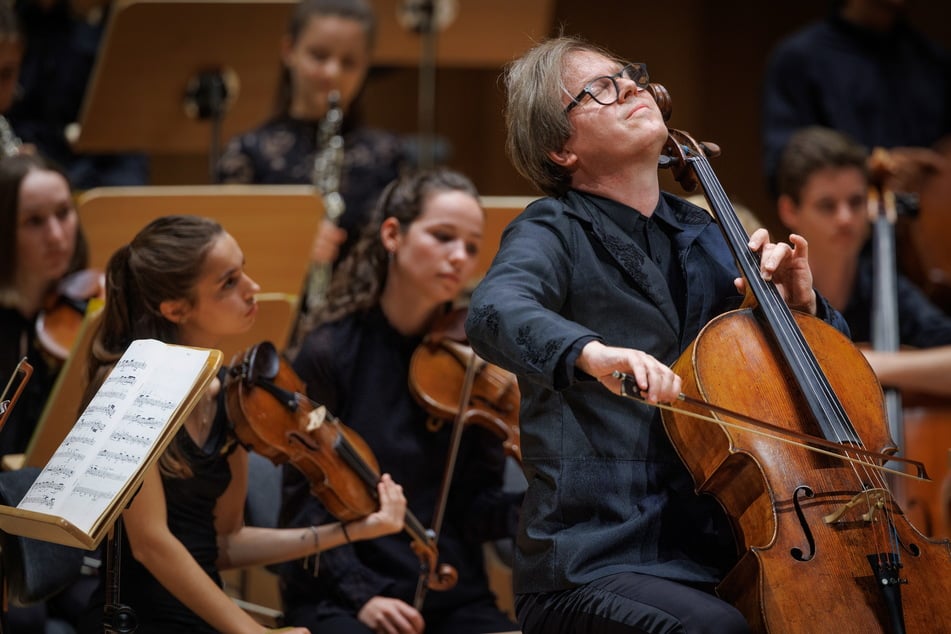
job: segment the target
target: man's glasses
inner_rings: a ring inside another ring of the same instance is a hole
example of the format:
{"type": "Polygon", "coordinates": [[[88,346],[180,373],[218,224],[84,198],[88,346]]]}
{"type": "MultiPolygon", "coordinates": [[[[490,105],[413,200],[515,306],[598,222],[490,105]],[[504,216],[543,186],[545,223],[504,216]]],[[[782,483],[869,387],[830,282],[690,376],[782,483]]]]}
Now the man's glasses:
{"type": "Polygon", "coordinates": [[[641,89],[648,87],[649,79],[646,64],[640,63],[631,63],[626,65],[619,71],[613,75],[597,77],[587,84],[573,99],[564,110],[567,115],[574,107],[578,106],[586,95],[590,96],[593,100],[602,105],[610,105],[619,101],[620,89],[617,83],[617,79],[622,77],[635,83],[641,89]]]}

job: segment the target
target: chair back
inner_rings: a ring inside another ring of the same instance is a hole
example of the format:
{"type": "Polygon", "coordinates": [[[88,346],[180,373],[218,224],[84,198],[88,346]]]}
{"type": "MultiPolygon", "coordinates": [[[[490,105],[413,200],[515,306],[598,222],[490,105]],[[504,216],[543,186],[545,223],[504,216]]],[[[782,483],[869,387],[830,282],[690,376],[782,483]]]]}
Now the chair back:
{"type": "Polygon", "coordinates": [[[89,190],[79,197],[78,212],[89,246],[91,268],[104,269],[113,252],[130,241],[150,220],[167,215],[197,215],[215,219],[236,239],[246,258],[248,274],[259,284],[264,292],[300,293],[309,267],[311,246],[323,213],[322,204],[313,187],[302,185],[267,186],[263,185],[213,185],[195,186],[106,187],[89,190]]]}

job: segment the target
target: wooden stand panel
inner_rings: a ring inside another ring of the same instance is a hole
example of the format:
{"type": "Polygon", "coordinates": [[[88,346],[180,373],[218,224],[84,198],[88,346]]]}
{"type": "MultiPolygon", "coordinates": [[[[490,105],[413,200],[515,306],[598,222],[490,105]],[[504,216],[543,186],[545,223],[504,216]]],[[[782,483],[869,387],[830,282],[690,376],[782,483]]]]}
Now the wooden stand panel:
{"type": "Polygon", "coordinates": [[[161,216],[173,214],[190,214],[214,218],[236,239],[245,254],[248,274],[261,286],[263,292],[276,292],[296,295],[300,293],[308,269],[311,245],[323,213],[322,203],[311,186],[260,186],[228,185],[218,186],[117,187],[90,190],[80,197],[78,211],[89,243],[91,267],[103,269],[115,250],[127,243],[150,221],[161,216]]]}
{"type": "Polygon", "coordinates": [[[221,138],[225,139],[256,126],[272,114],[280,71],[280,44],[295,2],[291,0],[124,0],[114,4],[84,101],[76,150],[82,152],[146,151],[156,153],[207,152],[212,132],[211,121],[188,117],[184,105],[188,83],[198,72],[228,70],[238,81],[237,95],[222,119],[221,138]]]}

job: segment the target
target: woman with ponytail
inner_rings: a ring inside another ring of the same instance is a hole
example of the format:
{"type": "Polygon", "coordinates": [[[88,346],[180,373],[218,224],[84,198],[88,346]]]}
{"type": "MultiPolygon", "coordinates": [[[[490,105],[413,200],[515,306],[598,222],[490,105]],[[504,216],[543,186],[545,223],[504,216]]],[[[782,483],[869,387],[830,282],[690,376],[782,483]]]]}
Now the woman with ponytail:
{"type": "MultiPolygon", "coordinates": [[[[223,592],[219,570],[310,557],[351,540],[368,539],[401,530],[406,511],[401,487],[385,475],[379,485],[380,511],[348,525],[345,534],[340,524],[292,529],[269,529],[243,526],[243,512],[248,483],[248,453],[237,442],[224,410],[220,382],[216,379],[155,466],[146,473],[140,489],[121,517],[125,530],[120,576],[122,604],[134,609],[140,634],[260,633],[266,631],[223,592]]],[[[88,402],[126,348],[136,339],[153,338],[172,344],[214,348],[223,336],[245,332],[255,321],[257,284],[245,273],[243,253],[234,238],[213,221],[193,216],[170,216],[156,219],[113,255],[107,266],[105,313],[90,352],[88,402]]],[[[102,633],[103,625],[105,576],[80,631],[102,633]]],[[[305,634],[306,628],[288,628],[295,634],[305,634]]]]}

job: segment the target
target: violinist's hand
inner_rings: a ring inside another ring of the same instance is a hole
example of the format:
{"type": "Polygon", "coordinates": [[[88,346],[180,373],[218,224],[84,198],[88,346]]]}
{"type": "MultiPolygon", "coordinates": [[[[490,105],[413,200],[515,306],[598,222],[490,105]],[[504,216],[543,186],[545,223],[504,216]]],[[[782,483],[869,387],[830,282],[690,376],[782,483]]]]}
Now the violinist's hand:
{"type": "Polygon", "coordinates": [[[577,367],[595,378],[614,393],[621,394],[621,381],[613,376],[614,370],[633,375],[642,395],[651,403],[669,403],[676,400],[681,391],[682,379],[667,366],[645,352],[632,349],[606,346],[598,341],[592,341],[585,345],[576,362],[577,367]]]}
{"type": "MultiPolygon", "coordinates": [[[[783,299],[790,308],[815,315],[817,308],[817,299],[813,284],[813,278],[808,259],[808,244],[804,237],[794,234],[790,234],[790,243],[770,243],[767,229],[758,229],[751,235],[748,246],[752,251],[760,253],[760,273],[763,280],[773,281],[783,299]]],[[[734,283],[741,294],[746,292],[746,281],[739,277],[734,283]]]]}
{"type": "Polygon", "coordinates": [[[393,481],[389,474],[383,474],[377,486],[380,503],[380,510],[348,525],[348,533],[352,533],[354,538],[369,539],[398,532],[403,529],[405,519],[407,503],[402,487],[393,481]]]}
{"type": "Polygon", "coordinates": [[[280,628],[265,628],[264,632],[268,633],[273,632],[277,633],[278,632],[288,634],[312,634],[308,628],[300,627],[282,627],[280,628]]]}
{"type": "Polygon", "coordinates": [[[426,627],[422,616],[417,610],[408,604],[398,599],[380,596],[375,596],[362,606],[357,615],[358,620],[372,630],[376,634],[421,634],[426,627]]]}
{"type": "Polygon", "coordinates": [[[335,261],[339,252],[340,247],[346,239],[347,232],[326,219],[322,222],[315,237],[311,253],[311,259],[314,263],[321,264],[327,264],[335,261]]]}

